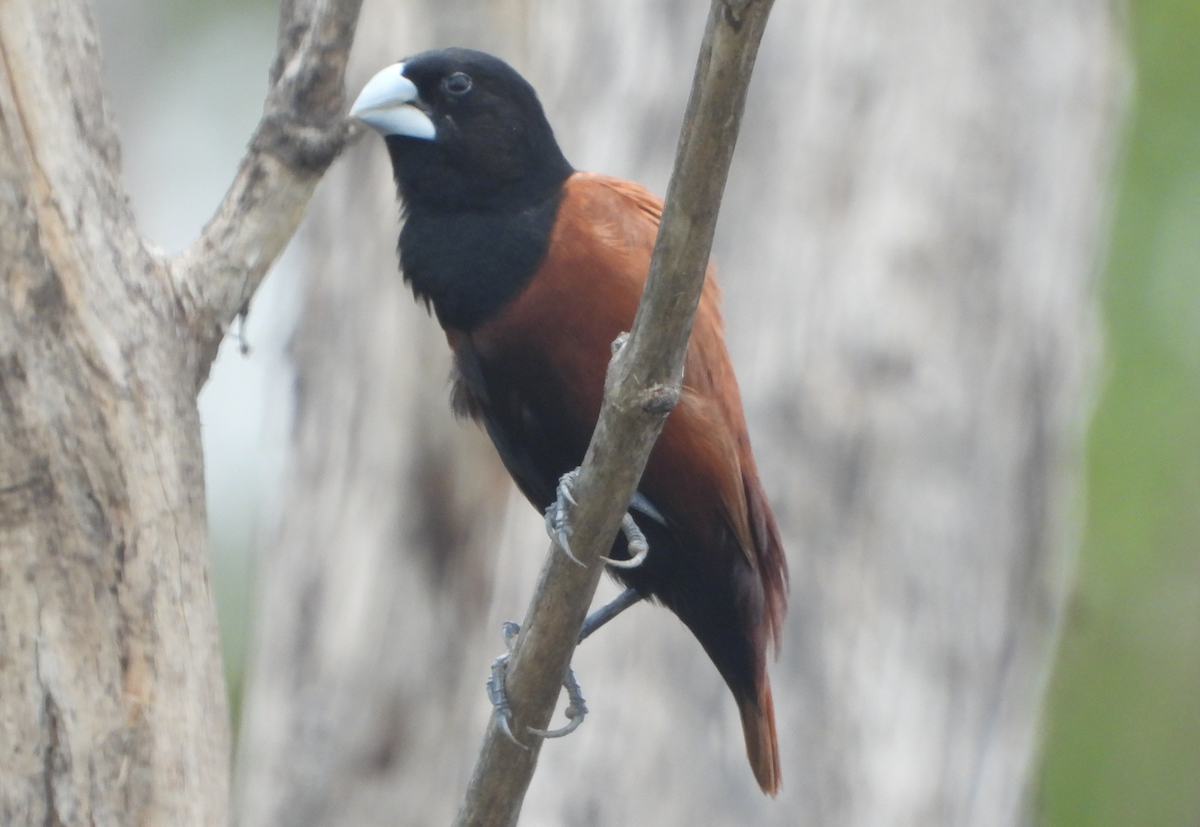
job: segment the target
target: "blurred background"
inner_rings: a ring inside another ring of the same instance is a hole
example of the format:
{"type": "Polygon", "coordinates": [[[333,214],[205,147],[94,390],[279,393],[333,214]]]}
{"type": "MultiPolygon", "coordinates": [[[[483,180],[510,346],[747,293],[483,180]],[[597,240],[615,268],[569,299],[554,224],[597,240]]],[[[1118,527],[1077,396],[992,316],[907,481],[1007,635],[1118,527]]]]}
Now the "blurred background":
{"type": "Polygon", "coordinates": [[[1133,107],[1121,164],[1103,288],[1107,343],[1106,381],[1089,430],[1087,522],[1077,580],[1051,691],[1040,804],[1048,825],[1194,825],[1200,823],[1200,5],[1192,0],[1136,0],[1125,5],[1128,37],[1136,71],[1133,107]]]}
{"type": "MultiPolygon", "coordinates": [[[[1128,123],[1120,156],[1102,280],[1105,347],[1103,375],[1087,437],[1086,516],[1073,596],[1069,602],[1049,692],[1032,822],[1050,827],[1122,825],[1200,826],[1200,5],[1193,0],[1136,0],[1120,7],[1134,70],[1128,123]]],[[[126,184],[144,234],[168,251],[178,250],[194,237],[221,197],[260,113],[275,42],[276,4],[264,0],[96,0],[113,110],[122,136],[126,184]]],[[[302,245],[284,257],[256,296],[244,332],[249,354],[227,339],[201,398],[214,572],[234,727],[239,721],[257,544],[278,512],[287,436],[293,427],[293,382],[287,349],[300,311],[302,245]]],[[[662,193],[662,166],[643,159],[641,169],[606,169],[603,150],[590,150],[593,168],[639,178],[662,193]]],[[[644,138],[668,156],[675,140],[669,123],[644,138]]],[[[753,349],[734,347],[740,371],[755,361],[753,349]]],[[[676,48],[694,53],[693,31],[676,48]]]]}

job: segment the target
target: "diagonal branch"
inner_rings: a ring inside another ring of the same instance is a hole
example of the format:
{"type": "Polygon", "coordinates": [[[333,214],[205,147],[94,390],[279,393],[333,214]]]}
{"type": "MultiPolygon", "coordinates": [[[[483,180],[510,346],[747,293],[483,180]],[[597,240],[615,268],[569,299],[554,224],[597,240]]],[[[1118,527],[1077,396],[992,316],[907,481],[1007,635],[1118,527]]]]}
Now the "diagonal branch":
{"type": "MultiPolygon", "coordinates": [[[[572,513],[572,550],[585,565],[582,569],[553,547],[546,560],[508,670],[507,685],[512,705],[514,733],[546,728],[583,622],[603,569],[600,557],[608,551],[639,481],[654,443],[680,392],[686,346],[700,297],[718,211],[740,123],[747,88],[772,0],[713,0],[700,54],[649,275],[630,337],[609,366],[602,412],[573,492],[580,504],[572,513]]],[[[528,750],[509,741],[492,720],[455,824],[460,827],[515,824],[537,760],[541,740],[531,737],[528,750]]]]}
{"type": "Polygon", "coordinates": [[[319,179],[355,130],[342,117],[344,105],[344,74],[362,0],[286,0],[282,3],[277,52],[270,74],[270,87],[261,119],[229,191],[197,240],[169,260],[170,275],[191,328],[201,343],[196,386],[203,384],[224,332],[240,310],[245,308],[258,285],[295,231],[319,179]]]}

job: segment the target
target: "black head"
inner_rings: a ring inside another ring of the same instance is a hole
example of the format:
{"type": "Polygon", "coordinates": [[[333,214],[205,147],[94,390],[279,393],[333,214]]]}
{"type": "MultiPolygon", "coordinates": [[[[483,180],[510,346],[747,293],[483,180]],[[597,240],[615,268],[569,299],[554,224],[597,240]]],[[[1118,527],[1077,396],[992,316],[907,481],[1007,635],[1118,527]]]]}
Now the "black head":
{"type": "Polygon", "coordinates": [[[421,53],[381,71],[365,88],[350,113],[384,134],[399,188],[408,210],[523,210],[556,194],[573,171],[561,152],[534,90],[518,73],[498,58],[473,50],[454,48],[421,53]]]}

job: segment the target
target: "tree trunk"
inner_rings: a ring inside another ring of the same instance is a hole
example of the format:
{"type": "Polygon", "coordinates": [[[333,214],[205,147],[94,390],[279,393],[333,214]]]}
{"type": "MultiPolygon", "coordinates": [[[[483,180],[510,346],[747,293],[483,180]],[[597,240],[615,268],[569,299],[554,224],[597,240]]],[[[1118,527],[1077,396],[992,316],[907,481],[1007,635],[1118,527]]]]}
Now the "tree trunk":
{"type": "Polygon", "coordinates": [[[0,767],[0,823],[60,825],[224,825],[227,820],[228,724],[207,558],[202,457],[196,399],[200,354],[161,261],[141,243],[119,182],[119,147],[104,107],[94,26],[83,3],[39,1],[0,3],[0,249],[3,253],[0,311],[0,700],[4,757],[0,767]]]}
{"type": "Polygon", "coordinates": [[[225,328],[245,303],[294,229],[317,180],[341,145],[342,70],[359,8],[355,0],[285,3],[280,50],[263,119],[226,201],[195,244],[169,260],[140,239],[120,183],[120,149],[106,110],[94,22],[84,0],[8,0],[0,3],[0,793],[0,823],[7,825],[207,825],[228,824],[229,735],[213,598],[209,584],[203,466],[196,398],[225,328]]]}
{"type": "MultiPolygon", "coordinates": [[[[785,787],[777,801],[761,798],[745,765],[737,714],[724,686],[695,642],[666,611],[640,605],[580,649],[574,663],[593,712],[574,736],[547,746],[524,809],[525,824],[1016,825],[1026,818],[1042,695],[1077,544],[1083,437],[1100,346],[1094,280],[1120,105],[1120,55],[1107,2],[916,4],[778,0],[762,47],[715,250],[725,291],[728,332],[763,480],[783,529],[794,584],[782,659],[773,672],[785,787]]],[[[312,250],[306,314],[297,332],[295,423],[284,515],[268,546],[257,657],[247,706],[242,775],[244,825],[447,823],[460,796],[488,711],[482,687],[489,658],[500,651],[498,620],[521,617],[546,545],[537,514],[513,498],[503,532],[496,462],[471,425],[453,425],[445,403],[446,350],[434,322],[412,303],[395,270],[396,207],[386,156],[378,141],[365,141],[327,183],[305,236],[312,250]]],[[[579,167],[631,177],[663,192],[703,24],[703,5],[674,3],[455,3],[373,14],[350,84],[402,55],[453,42],[500,51],[537,86],[568,157],[579,167]]]]}

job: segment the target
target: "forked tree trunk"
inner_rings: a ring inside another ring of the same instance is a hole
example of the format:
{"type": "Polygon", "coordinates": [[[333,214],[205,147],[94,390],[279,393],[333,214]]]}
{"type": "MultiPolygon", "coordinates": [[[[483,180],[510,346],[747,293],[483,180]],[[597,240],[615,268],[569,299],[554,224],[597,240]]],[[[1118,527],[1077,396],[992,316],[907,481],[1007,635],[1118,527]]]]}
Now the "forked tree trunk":
{"type": "Polygon", "coordinates": [[[120,150],[106,110],[95,27],[83,0],[6,0],[0,3],[0,825],[142,825],[222,827],[228,823],[229,732],[206,545],[204,478],[196,398],[222,334],[294,228],[317,179],[340,144],[341,70],[358,8],[354,1],[287,4],[287,33],[262,126],[225,204],[193,247],[170,260],[141,239],[119,182],[120,150]],[[289,152],[299,127],[307,141],[302,162],[289,152]]]}
{"type": "Polygon", "coordinates": [[[199,353],[161,262],[143,246],[119,183],[119,147],[103,104],[95,29],[83,3],[37,1],[0,3],[0,339],[0,750],[0,822],[7,824],[222,824],[226,821],[228,730],[216,624],[208,576],[202,460],[196,399],[199,353]]]}
{"type": "MultiPolygon", "coordinates": [[[[1078,538],[1082,445],[1099,349],[1094,281],[1118,114],[1121,64],[1110,4],[1096,0],[882,4],[851,0],[777,0],[763,45],[717,239],[729,334],[762,476],[785,535],[794,583],[783,657],[773,672],[785,785],[777,801],[761,797],[746,766],[735,708],[715,671],[687,632],[664,610],[639,606],[580,650],[574,662],[593,713],[573,737],[546,747],[524,811],[524,824],[1016,825],[1026,817],[1042,695],[1078,538]]],[[[501,618],[520,618],[547,543],[535,513],[514,498],[502,531],[503,477],[478,432],[452,423],[445,402],[446,350],[434,322],[413,304],[395,269],[396,207],[385,152],[372,139],[353,149],[319,194],[305,237],[311,251],[305,315],[296,334],[295,425],[282,514],[267,543],[255,671],[247,699],[241,775],[243,825],[447,824],[458,803],[488,711],[482,688],[501,618]]],[[[370,4],[350,84],[409,52],[456,43],[500,51],[538,87],[567,155],[578,167],[634,177],[663,192],[702,27],[704,3],[531,2],[370,4]]]]}

